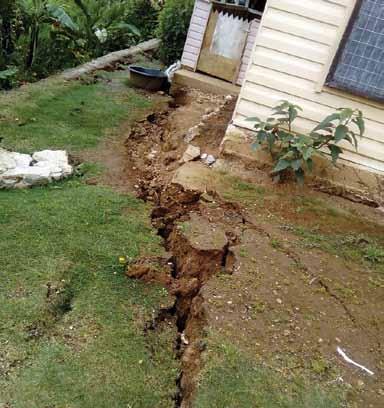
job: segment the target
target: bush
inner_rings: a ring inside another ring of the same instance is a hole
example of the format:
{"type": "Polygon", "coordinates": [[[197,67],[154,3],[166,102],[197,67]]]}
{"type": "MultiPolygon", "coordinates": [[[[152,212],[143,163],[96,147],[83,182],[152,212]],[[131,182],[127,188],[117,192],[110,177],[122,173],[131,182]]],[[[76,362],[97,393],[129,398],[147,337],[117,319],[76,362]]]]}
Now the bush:
{"type": "Polygon", "coordinates": [[[293,123],[298,116],[301,108],[286,101],[282,101],[280,105],[273,108],[274,113],[265,122],[256,117],[246,119],[255,122],[256,133],[253,148],[257,149],[261,147],[267,149],[270,153],[275,165],[272,174],[279,179],[284,173],[293,171],[298,181],[303,183],[305,171],[313,171],[313,155],[325,155],[324,150],[329,152],[334,165],[343,151],[338,144],[344,140],[357,148],[357,135],[363,137],[365,130],[364,118],[361,111],[347,108],[340,108],[334,113],[328,116],[308,134],[301,134],[293,131],[292,127],[293,123]]]}
{"type": "Polygon", "coordinates": [[[131,0],[128,7],[124,20],[129,23],[138,27],[140,31],[141,37],[144,41],[155,37],[155,32],[157,27],[159,10],[153,4],[151,0],[131,0]]]}
{"type": "Polygon", "coordinates": [[[194,0],[167,0],[159,16],[159,26],[157,32],[158,37],[162,42],[160,50],[160,57],[164,63],[168,65],[181,58],[194,6],[194,0]]]}

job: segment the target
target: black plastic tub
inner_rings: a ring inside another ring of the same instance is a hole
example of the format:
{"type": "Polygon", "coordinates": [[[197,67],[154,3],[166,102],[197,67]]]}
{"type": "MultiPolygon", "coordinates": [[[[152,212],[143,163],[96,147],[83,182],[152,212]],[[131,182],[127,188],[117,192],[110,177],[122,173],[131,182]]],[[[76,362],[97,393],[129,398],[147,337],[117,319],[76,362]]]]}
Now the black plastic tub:
{"type": "Polygon", "coordinates": [[[168,81],[168,77],[162,70],[158,69],[152,69],[146,68],[139,66],[129,66],[130,76],[130,81],[133,86],[144,89],[152,91],[158,91],[166,89],[168,81]]]}

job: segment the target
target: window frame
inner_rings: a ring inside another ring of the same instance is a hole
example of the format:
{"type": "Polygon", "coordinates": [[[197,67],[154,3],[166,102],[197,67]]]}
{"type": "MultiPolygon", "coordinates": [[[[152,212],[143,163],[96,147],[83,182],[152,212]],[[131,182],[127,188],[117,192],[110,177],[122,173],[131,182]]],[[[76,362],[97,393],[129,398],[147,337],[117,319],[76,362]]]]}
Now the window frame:
{"type": "MultiPolygon", "coordinates": [[[[342,51],[344,43],[349,33],[353,23],[354,19],[354,14],[358,12],[362,3],[362,0],[351,0],[349,4],[346,7],[346,14],[344,22],[340,25],[334,44],[331,46],[330,53],[320,77],[316,84],[315,89],[316,93],[321,93],[326,85],[327,78],[337,64],[337,58],[338,54],[342,51]]],[[[338,92],[340,90],[337,88],[331,88],[338,92]]]]}

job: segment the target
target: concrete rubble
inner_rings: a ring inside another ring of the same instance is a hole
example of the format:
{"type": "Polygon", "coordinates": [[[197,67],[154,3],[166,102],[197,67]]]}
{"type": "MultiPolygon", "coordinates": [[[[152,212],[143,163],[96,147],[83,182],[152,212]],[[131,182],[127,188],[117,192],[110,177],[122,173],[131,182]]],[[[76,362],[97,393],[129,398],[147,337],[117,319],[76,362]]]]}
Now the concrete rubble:
{"type": "Polygon", "coordinates": [[[201,151],[199,147],[195,146],[194,146],[190,144],[187,148],[183,155],[183,156],[180,162],[183,163],[184,163],[195,160],[200,157],[201,151]]]}
{"type": "Polygon", "coordinates": [[[37,185],[47,184],[53,181],[60,180],[69,176],[73,173],[73,168],[69,163],[68,156],[65,151],[57,151],[47,150],[36,152],[32,155],[11,152],[0,148],[0,189],[23,188],[28,188],[37,185]]]}

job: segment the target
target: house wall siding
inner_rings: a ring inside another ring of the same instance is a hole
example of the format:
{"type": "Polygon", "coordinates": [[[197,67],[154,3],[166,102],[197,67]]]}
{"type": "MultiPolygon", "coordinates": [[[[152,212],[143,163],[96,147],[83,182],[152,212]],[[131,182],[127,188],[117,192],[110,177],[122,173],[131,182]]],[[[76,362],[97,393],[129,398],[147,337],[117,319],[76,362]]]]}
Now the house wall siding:
{"type": "Polygon", "coordinates": [[[295,130],[299,132],[307,132],[315,127],[318,122],[339,107],[349,107],[363,110],[366,120],[366,133],[359,143],[358,153],[350,145],[345,144],[343,158],[347,162],[362,166],[377,172],[384,172],[384,105],[343,92],[322,86],[331,62],[336,51],[356,0],[307,0],[303,1],[291,0],[268,0],[267,6],[246,73],[242,89],[234,115],[234,124],[239,127],[251,129],[251,124],[244,120],[250,116],[265,117],[269,115],[273,106],[283,99],[288,100],[301,106],[303,110],[296,122],[295,130]]]}
{"type": "Polygon", "coordinates": [[[181,61],[184,66],[196,70],[197,65],[203,41],[206,28],[209,18],[212,6],[210,2],[205,0],[196,0],[192,17],[181,61]]]}

